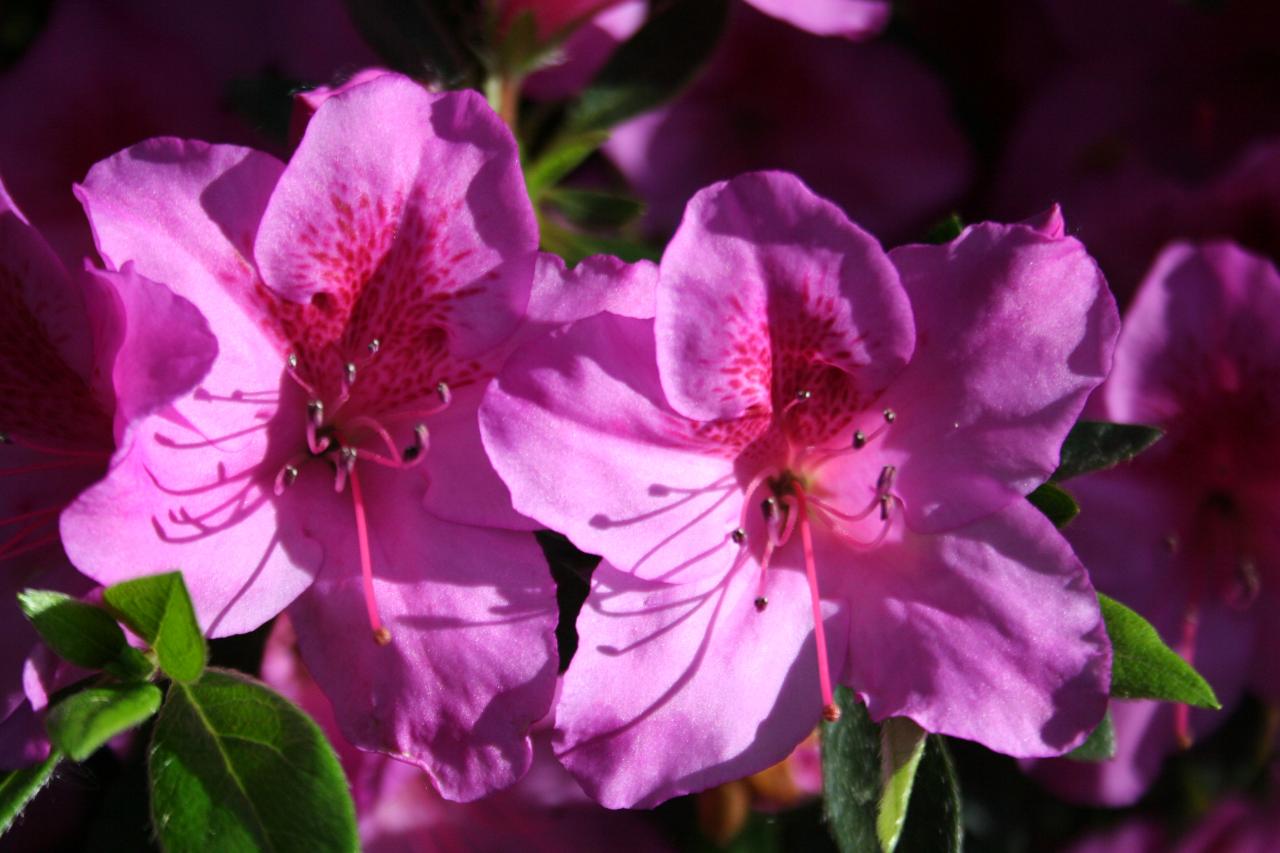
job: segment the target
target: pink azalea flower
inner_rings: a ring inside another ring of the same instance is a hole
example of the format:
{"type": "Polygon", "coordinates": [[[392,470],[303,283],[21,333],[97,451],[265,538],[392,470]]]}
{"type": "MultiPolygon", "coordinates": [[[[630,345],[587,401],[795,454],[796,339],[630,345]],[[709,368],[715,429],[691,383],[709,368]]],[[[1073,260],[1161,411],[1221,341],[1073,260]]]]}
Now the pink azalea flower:
{"type": "Polygon", "coordinates": [[[579,27],[557,48],[556,62],[530,75],[522,87],[522,93],[532,98],[547,100],[569,98],[581,91],[604,65],[617,47],[637,32],[647,17],[648,3],[643,0],[624,0],[613,4],[579,27]]]}
{"type": "Polygon", "coordinates": [[[622,0],[491,0],[498,15],[500,28],[506,30],[519,15],[532,15],[538,35],[542,40],[548,40],[561,36],[583,24],[613,6],[621,4],[622,0]]]}
{"type": "Polygon", "coordinates": [[[516,849],[575,852],[607,849],[633,853],[653,853],[670,849],[649,822],[636,815],[606,810],[592,803],[552,756],[546,730],[535,736],[534,761],[529,773],[513,787],[474,803],[453,803],[441,798],[429,785],[421,769],[385,756],[361,752],[342,737],[329,701],[307,671],[297,653],[295,633],[287,617],[280,618],[267,641],[262,667],[263,680],[299,705],[319,723],[337,752],[352,786],[363,850],[373,853],[426,853],[433,851],[506,851],[516,849]]]}
{"type": "MultiPolygon", "coordinates": [[[[1280,441],[1280,277],[1272,264],[1230,243],[1172,244],[1157,259],[1130,309],[1117,347],[1115,368],[1100,394],[1100,415],[1115,421],[1151,424],[1166,430],[1165,439],[1129,465],[1082,479],[1073,484],[1083,511],[1067,532],[1099,589],[1138,609],[1209,681],[1226,709],[1233,706],[1247,687],[1272,700],[1280,699],[1280,635],[1273,615],[1280,611],[1280,441]]],[[[1147,789],[1167,754],[1226,719],[1226,712],[1189,712],[1186,707],[1117,701],[1114,710],[1119,753],[1107,763],[1045,762],[1035,773],[1061,795],[1083,801],[1119,805],[1136,801],[1147,789]]]]}
{"type": "MultiPolygon", "coordinates": [[[[766,14],[814,34],[857,39],[875,35],[887,25],[890,13],[888,0],[806,0],[802,4],[780,0],[745,0],[750,4],[766,14]]],[[[578,26],[611,7],[624,4],[627,0],[495,0],[503,26],[508,25],[519,13],[532,13],[542,38],[550,38],[570,28],[578,26]]]]}
{"type": "Polygon", "coordinates": [[[1067,56],[1012,128],[991,202],[997,215],[1022,216],[1051,202],[1060,203],[1101,266],[1118,297],[1128,302],[1156,253],[1170,240],[1227,237],[1262,252],[1280,250],[1280,206],[1274,190],[1280,173],[1280,115],[1270,108],[1280,94],[1274,33],[1280,22],[1280,6],[1259,3],[1183,4],[1167,0],[1145,0],[1123,4],[1053,0],[1044,4],[1067,56]],[[1267,167],[1256,162],[1269,149],[1267,167]],[[1239,171],[1248,169],[1248,179],[1241,183],[1239,171]]]}
{"type": "Polygon", "coordinates": [[[745,0],[752,6],[764,13],[813,34],[825,36],[839,36],[850,39],[862,39],[879,33],[888,23],[891,9],[887,0],[809,0],[803,3],[789,2],[785,0],[745,0]]]}
{"type": "Polygon", "coordinates": [[[1015,755],[1056,755],[1079,742],[1104,711],[1109,664],[1108,645],[1088,578],[1063,539],[1022,497],[1053,471],[1064,435],[1108,367],[1118,320],[1101,276],[1079,244],[1023,226],[975,225],[947,247],[910,246],[886,255],[874,240],[790,175],[759,172],[713,186],[696,195],[661,263],[654,319],[599,315],[526,346],[491,386],[480,413],[485,443],[518,508],[604,558],[577,627],[583,642],[567,674],[558,714],[558,755],[592,795],[609,806],[644,805],[748,775],[782,759],[833,708],[832,685],[849,684],[862,695],[875,719],[907,715],[929,730],[970,738],[1015,755]]]}
{"type": "MultiPolygon", "coordinates": [[[[519,11],[532,11],[544,39],[569,33],[559,46],[554,63],[531,76],[522,88],[523,93],[536,99],[558,99],[572,97],[588,84],[619,45],[638,31],[647,17],[648,5],[644,0],[609,0],[605,2],[586,0],[509,0],[499,3],[506,26],[519,11]]],[[[883,0],[807,0],[803,3],[789,3],[776,0],[745,0],[767,15],[813,34],[859,40],[875,36],[887,25],[891,7],[883,0]]]]}
{"type": "Polygon", "coordinates": [[[43,759],[49,747],[37,714],[48,702],[42,679],[54,668],[50,656],[31,656],[39,646],[36,634],[19,611],[15,595],[26,587],[54,588],[79,596],[91,586],[67,564],[58,535],[58,515],[79,493],[105,473],[123,415],[151,412],[171,397],[190,389],[207,368],[216,346],[193,306],[128,269],[118,274],[87,270],[70,276],[39,233],[27,221],[0,184],[0,420],[0,630],[0,767],[13,767],[43,759]],[[129,310],[152,313],[158,326],[145,337],[123,319],[129,310]]]}
{"type": "Polygon", "coordinates": [[[94,248],[71,188],[93,163],[125,147],[161,133],[245,144],[267,144],[266,136],[236,106],[238,91],[264,78],[326,83],[336,70],[350,63],[369,64],[375,58],[357,35],[340,0],[222,0],[216,3],[175,3],[168,0],[61,0],[52,6],[47,25],[17,63],[0,74],[0,111],[23,119],[8,122],[0,141],[0,167],[16,200],[70,266],[94,248]]]}
{"type": "Polygon", "coordinates": [[[669,232],[678,222],[686,201],[703,186],[753,169],[791,170],[882,239],[893,242],[915,238],[953,205],[970,180],[970,159],[966,141],[952,122],[945,94],[939,82],[901,48],[885,43],[850,44],[839,40],[821,39],[782,24],[746,7],[737,7],[707,70],[673,104],[621,125],[603,149],[649,206],[648,225],[657,232],[669,232]],[[761,62],[761,56],[787,57],[785,62],[761,62]]]}
{"type": "Polygon", "coordinates": [[[84,495],[64,516],[63,537],[77,567],[104,583],[180,566],[204,627],[212,637],[248,631],[289,607],[306,657],[352,743],[419,763],[449,798],[470,799],[518,779],[530,762],[527,728],[549,708],[556,672],[554,589],[544,558],[483,453],[475,415],[481,392],[525,315],[535,259],[536,227],[509,132],[475,92],[432,94],[400,75],[385,75],[331,97],[319,107],[288,166],[253,149],[154,139],[96,165],[80,189],[103,257],[115,265],[130,260],[201,307],[219,341],[219,353],[205,382],[161,413],[135,421],[108,479],[84,495]]]}

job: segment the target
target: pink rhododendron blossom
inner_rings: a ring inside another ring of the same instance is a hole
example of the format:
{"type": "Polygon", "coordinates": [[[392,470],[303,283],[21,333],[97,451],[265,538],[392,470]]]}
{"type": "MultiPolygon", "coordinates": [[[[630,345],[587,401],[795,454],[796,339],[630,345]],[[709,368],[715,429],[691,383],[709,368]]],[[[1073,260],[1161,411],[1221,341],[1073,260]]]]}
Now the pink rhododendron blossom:
{"type": "Polygon", "coordinates": [[[774,21],[749,8],[738,7],[706,71],[673,104],[620,125],[604,150],[649,206],[649,226],[663,233],[675,227],[687,200],[701,187],[752,169],[791,170],[882,239],[893,242],[916,238],[953,204],[969,183],[970,167],[968,145],[953,123],[942,85],[905,51],[886,43],[849,44],[839,40],[821,39],[774,21]],[[785,62],[760,61],[767,56],[787,57],[785,62]]]}
{"type": "Polygon", "coordinates": [[[532,16],[539,38],[547,40],[563,35],[611,7],[619,4],[622,0],[493,0],[492,4],[497,10],[500,28],[506,29],[521,15],[532,16]]]}
{"type": "Polygon", "coordinates": [[[656,853],[670,849],[652,826],[638,815],[607,811],[592,803],[551,754],[546,730],[535,735],[534,760],[529,773],[513,787],[475,803],[459,804],[445,800],[432,790],[421,769],[385,756],[359,751],[341,736],[331,705],[303,665],[296,648],[296,637],[287,616],[277,622],[266,645],[262,667],[263,680],[299,705],[319,723],[337,752],[350,782],[358,817],[362,849],[371,853],[427,853],[431,851],[506,851],[522,849],[587,853],[604,849],[635,853],[656,853]]]}
{"type": "Polygon", "coordinates": [[[1142,0],[1121,5],[1054,0],[1045,4],[1068,58],[1037,94],[1011,132],[991,200],[998,215],[1021,216],[1052,201],[1061,203],[1081,238],[1097,258],[1119,298],[1125,301],[1135,292],[1157,251],[1171,240],[1226,237],[1263,252],[1280,250],[1280,201],[1274,193],[1280,171],[1280,114],[1270,108],[1280,95],[1280,52],[1272,35],[1280,25],[1280,5],[1261,3],[1182,4],[1165,0],[1142,0]],[[1269,147],[1271,164],[1263,170],[1257,161],[1269,147]],[[1242,169],[1251,173],[1244,183],[1236,177],[1242,169]]]}
{"type": "Polygon", "coordinates": [[[290,81],[326,83],[338,67],[371,64],[373,55],[355,33],[341,0],[221,0],[217,2],[172,3],[167,0],[60,0],[52,6],[48,24],[15,65],[0,74],[0,112],[23,119],[8,121],[0,140],[0,167],[15,198],[69,266],[76,266],[94,248],[71,188],[94,162],[156,134],[173,134],[218,141],[264,145],[270,140],[242,108],[265,81],[280,88],[290,81]]]}
{"type": "MultiPolygon", "coordinates": [[[[1099,589],[1135,608],[1208,679],[1225,708],[1233,707],[1246,687],[1273,701],[1280,699],[1280,634],[1273,614],[1280,612],[1280,401],[1280,277],[1272,264],[1229,243],[1172,244],[1157,259],[1130,309],[1116,351],[1115,367],[1100,395],[1100,415],[1111,420],[1155,425],[1167,431],[1162,441],[1131,464],[1072,482],[1083,510],[1067,533],[1099,589]]],[[[1116,805],[1134,802],[1145,792],[1167,754],[1223,721],[1224,712],[1189,712],[1186,706],[1117,702],[1114,712],[1119,752],[1114,761],[1093,765],[1046,761],[1035,773],[1056,791],[1072,799],[1116,805]]]]}
{"type": "Polygon", "coordinates": [[[786,0],[745,0],[751,5],[762,12],[813,34],[825,36],[839,36],[851,39],[865,38],[877,34],[887,25],[890,15],[890,4],[885,0],[808,0],[799,3],[786,0]]]}
{"type": "Polygon", "coordinates": [[[970,738],[1015,755],[1056,755],[1078,743],[1102,715],[1107,693],[1109,649],[1092,589],[1081,565],[1050,523],[1021,498],[1056,468],[1060,443],[1107,367],[1118,323],[1106,285],[1080,244],[1023,226],[977,225],[946,246],[909,246],[886,256],[877,242],[788,174],[756,172],[698,193],[661,261],[654,319],[599,315],[529,344],[513,358],[487,393],[480,415],[485,442],[519,509],[604,558],[577,626],[583,642],[567,673],[557,715],[557,754],[591,794],[609,806],[644,805],[748,775],[782,759],[832,706],[833,684],[850,684],[877,718],[909,716],[928,730],[970,738]]]}
{"type": "Polygon", "coordinates": [[[548,711],[556,676],[554,589],[544,558],[483,453],[475,415],[481,391],[504,357],[529,303],[537,233],[510,132],[475,92],[432,94],[400,75],[384,75],[323,101],[288,166],[256,150],[167,139],[150,140],[95,166],[80,189],[103,257],[116,265],[130,260],[201,307],[219,341],[219,353],[206,380],[163,412],[134,421],[109,477],[82,497],[63,517],[63,535],[73,562],[103,584],[181,566],[202,624],[212,637],[249,631],[289,606],[304,654],[352,743],[421,764],[448,798],[470,799],[517,780],[530,763],[528,727],[548,711]]]}
{"type": "Polygon", "coordinates": [[[124,413],[144,415],[191,388],[207,368],[217,347],[193,306],[128,269],[116,274],[88,270],[69,274],[37,231],[27,221],[0,184],[0,492],[0,712],[0,767],[20,766],[44,758],[49,747],[37,714],[48,702],[43,680],[56,665],[50,654],[31,656],[38,645],[37,636],[20,612],[15,596],[26,587],[55,588],[79,596],[91,585],[67,564],[58,535],[58,515],[79,493],[105,473],[124,413]],[[141,335],[123,319],[129,311],[151,312],[157,325],[153,335],[141,335]]]}
{"type": "MultiPolygon", "coordinates": [[[[750,5],[770,16],[788,23],[797,28],[819,35],[858,39],[876,35],[887,25],[890,15],[890,4],[885,0],[805,0],[799,3],[782,0],[744,0],[750,5]]],[[[519,14],[532,14],[540,36],[546,40],[582,24],[612,7],[628,4],[627,0],[495,0],[501,22],[505,28],[519,14]]]]}
{"type": "Polygon", "coordinates": [[[549,100],[571,97],[581,91],[603,66],[616,48],[640,29],[648,13],[648,3],[643,0],[625,0],[610,6],[573,31],[557,49],[552,62],[529,77],[522,86],[522,92],[532,98],[549,100]]]}

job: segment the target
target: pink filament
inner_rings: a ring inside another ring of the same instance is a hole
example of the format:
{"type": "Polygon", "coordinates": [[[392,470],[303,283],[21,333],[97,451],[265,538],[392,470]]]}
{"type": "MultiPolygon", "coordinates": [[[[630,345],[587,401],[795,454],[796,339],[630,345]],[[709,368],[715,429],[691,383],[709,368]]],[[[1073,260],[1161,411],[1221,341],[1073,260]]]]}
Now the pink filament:
{"type": "Polygon", "coordinates": [[[771,469],[766,469],[755,476],[748,485],[744,493],[742,508],[740,512],[739,523],[738,528],[745,532],[747,529],[747,521],[752,499],[755,494],[773,472],[771,469]]]}
{"type": "Polygon", "coordinates": [[[758,584],[758,598],[765,598],[768,570],[775,547],[772,541],[766,541],[765,548],[761,560],[760,570],[758,584]]]}
{"type": "Polygon", "coordinates": [[[387,645],[391,639],[390,632],[383,624],[377,607],[373,582],[371,557],[364,501],[356,468],[352,467],[348,474],[351,485],[364,595],[368,616],[375,641],[380,645],[387,645]]]}
{"type": "Polygon", "coordinates": [[[799,524],[805,563],[805,569],[811,596],[821,691],[824,705],[823,718],[832,723],[840,717],[839,707],[835,704],[831,678],[824,624],[821,611],[821,604],[816,571],[816,565],[810,524],[807,514],[807,500],[803,488],[797,484],[794,488],[798,504],[799,524]]]}

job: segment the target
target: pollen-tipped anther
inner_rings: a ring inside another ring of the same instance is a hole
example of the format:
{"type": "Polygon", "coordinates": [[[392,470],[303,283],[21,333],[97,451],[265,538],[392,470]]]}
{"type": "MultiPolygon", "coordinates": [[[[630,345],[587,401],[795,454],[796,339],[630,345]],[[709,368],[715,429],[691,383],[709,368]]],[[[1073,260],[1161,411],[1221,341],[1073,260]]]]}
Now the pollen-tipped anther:
{"type": "Polygon", "coordinates": [[[323,401],[319,399],[313,399],[308,404],[307,409],[309,418],[312,424],[316,427],[322,426],[324,422],[325,412],[325,407],[323,401]]]}
{"type": "Polygon", "coordinates": [[[442,404],[447,406],[451,401],[451,390],[449,386],[446,382],[440,381],[436,387],[436,392],[442,404]]]}
{"type": "Polygon", "coordinates": [[[761,503],[761,511],[763,516],[766,521],[771,521],[776,517],[778,510],[778,504],[777,499],[772,496],[764,499],[761,503]]]}
{"type": "Polygon", "coordinates": [[[294,353],[289,353],[286,357],[286,364],[290,370],[295,370],[298,366],[299,361],[297,355],[294,353]]]}
{"type": "Polygon", "coordinates": [[[768,600],[766,596],[758,596],[754,601],[754,607],[758,612],[762,612],[767,608],[768,600]]]}
{"type": "Polygon", "coordinates": [[[280,470],[275,478],[274,491],[277,495],[281,494],[285,488],[292,486],[299,476],[299,470],[294,464],[286,464],[280,470]]]}
{"type": "Polygon", "coordinates": [[[783,408],[782,412],[783,416],[790,412],[793,408],[810,400],[813,396],[811,391],[806,389],[799,389],[796,393],[794,398],[783,408]]]}
{"type": "Polygon", "coordinates": [[[374,338],[369,343],[367,347],[370,356],[376,355],[380,349],[381,344],[380,339],[374,338]]]}
{"type": "Polygon", "coordinates": [[[413,430],[414,436],[414,444],[405,449],[402,456],[405,463],[410,464],[421,459],[425,453],[428,446],[429,434],[427,426],[420,423],[415,426],[413,430]]]}
{"type": "Polygon", "coordinates": [[[883,412],[883,416],[885,421],[890,424],[894,423],[896,419],[896,414],[892,408],[886,408],[883,412]]]}
{"type": "Polygon", "coordinates": [[[340,462],[343,468],[349,472],[354,469],[358,458],[358,451],[356,447],[345,446],[340,449],[340,462]]]}
{"type": "Polygon", "coordinates": [[[354,384],[357,374],[357,365],[353,362],[347,362],[344,366],[344,377],[347,384],[350,385],[354,384]]]}
{"type": "Polygon", "coordinates": [[[861,449],[866,446],[868,440],[866,434],[860,429],[854,432],[852,440],[852,445],[854,449],[861,449]]]}
{"type": "Polygon", "coordinates": [[[740,545],[746,541],[747,535],[746,531],[740,527],[735,529],[731,533],[731,538],[734,543],[740,545]]]}
{"type": "Polygon", "coordinates": [[[392,636],[389,630],[384,626],[380,626],[373,631],[373,639],[377,645],[385,647],[391,643],[392,636]]]}

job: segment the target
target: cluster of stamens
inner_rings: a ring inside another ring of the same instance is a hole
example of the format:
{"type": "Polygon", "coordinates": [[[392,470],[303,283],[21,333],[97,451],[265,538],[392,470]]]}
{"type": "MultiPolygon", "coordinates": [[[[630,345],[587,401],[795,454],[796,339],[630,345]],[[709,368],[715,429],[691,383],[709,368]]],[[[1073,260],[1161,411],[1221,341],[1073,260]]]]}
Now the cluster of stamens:
{"type": "MultiPolygon", "coordinates": [[[[786,468],[769,468],[757,474],[746,487],[738,526],[730,532],[730,540],[740,548],[734,571],[746,560],[748,552],[747,514],[757,493],[766,487],[770,493],[757,504],[763,517],[766,537],[760,555],[759,589],[753,603],[757,612],[763,612],[769,604],[765,591],[769,567],[775,551],[789,542],[797,528],[801,536],[807,578],[811,594],[820,679],[824,705],[823,718],[829,721],[839,719],[840,711],[834,702],[821,609],[810,521],[810,511],[827,525],[839,539],[858,549],[874,548],[884,540],[890,528],[894,506],[899,500],[893,492],[897,470],[892,464],[882,467],[877,478],[873,495],[868,505],[854,513],[848,513],[808,493],[803,480],[792,469],[811,474],[832,459],[863,450],[897,421],[896,412],[887,408],[882,411],[883,423],[869,433],[855,428],[849,446],[841,448],[804,448],[786,468]],[[877,512],[881,523],[879,532],[870,540],[858,538],[845,526],[865,519],[877,512]]],[[[782,411],[783,417],[813,398],[812,391],[801,389],[782,411]]]]}
{"type": "MultiPolygon", "coordinates": [[[[299,358],[291,352],[286,358],[287,373],[309,395],[306,407],[306,450],[284,464],[275,476],[274,490],[278,496],[297,481],[302,464],[311,459],[327,461],[334,473],[334,489],[341,494],[350,483],[365,599],[374,638],[379,645],[389,644],[392,636],[379,617],[374,593],[367,521],[357,462],[364,461],[395,469],[406,469],[421,463],[425,458],[429,442],[429,433],[424,419],[450,406],[452,397],[449,385],[441,380],[436,387],[437,404],[427,409],[397,412],[378,418],[362,413],[339,418],[350,399],[352,390],[363,365],[352,360],[342,364],[338,397],[331,407],[327,406],[316,389],[299,375],[299,358]],[[413,443],[401,449],[384,423],[408,417],[419,419],[412,429],[413,443]],[[376,449],[357,443],[370,440],[383,446],[376,449]]],[[[365,364],[380,352],[381,342],[376,337],[368,344],[365,364]]]]}

